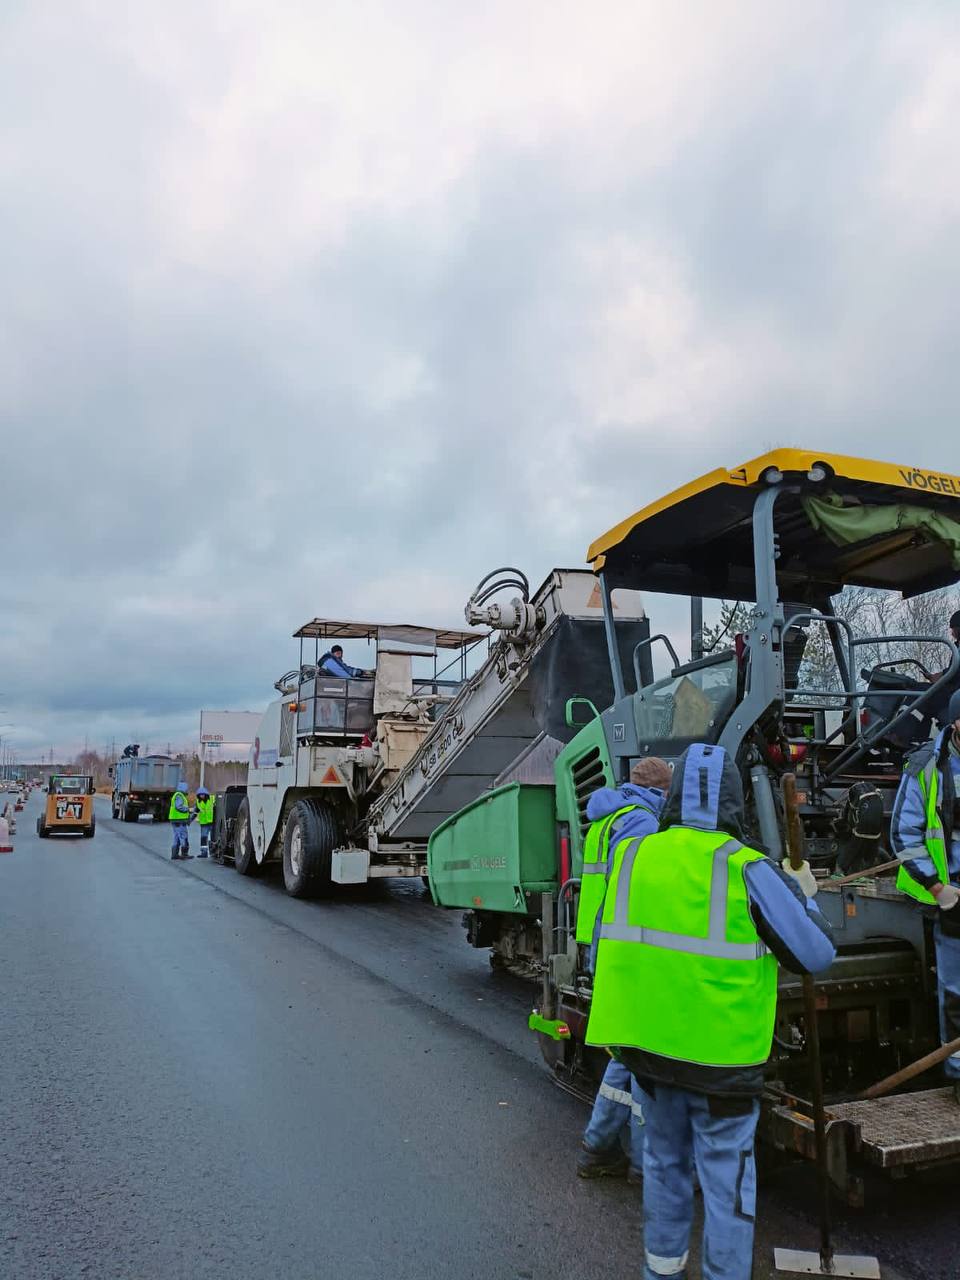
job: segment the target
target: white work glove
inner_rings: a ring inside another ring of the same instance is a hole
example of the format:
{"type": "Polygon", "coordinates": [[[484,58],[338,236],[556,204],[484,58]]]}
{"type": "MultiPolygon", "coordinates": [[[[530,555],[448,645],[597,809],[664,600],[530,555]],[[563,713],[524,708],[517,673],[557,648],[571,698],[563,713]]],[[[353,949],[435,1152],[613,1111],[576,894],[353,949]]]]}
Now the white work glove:
{"type": "Polygon", "coordinates": [[[804,860],[799,868],[793,868],[788,857],[782,861],[781,866],[785,873],[796,881],[807,898],[813,898],[818,893],[818,884],[808,862],[804,860]]]}
{"type": "Polygon", "coordinates": [[[934,894],[937,905],[940,909],[945,911],[954,909],[960,899],[960,891],[951,884],[945,884],[938,892],[934,894]]]}

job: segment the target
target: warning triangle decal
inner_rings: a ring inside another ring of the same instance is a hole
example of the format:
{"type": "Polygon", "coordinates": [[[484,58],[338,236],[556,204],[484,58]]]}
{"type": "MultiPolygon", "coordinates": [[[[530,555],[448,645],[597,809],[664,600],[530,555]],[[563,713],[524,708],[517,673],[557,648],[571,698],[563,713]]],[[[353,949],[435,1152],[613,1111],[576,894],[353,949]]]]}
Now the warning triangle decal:
{"type": "Polygon", "coordinates": [[[341,780],[333,766],[329,766],[321,780],[320,785],[341,785],[341,780]]]}

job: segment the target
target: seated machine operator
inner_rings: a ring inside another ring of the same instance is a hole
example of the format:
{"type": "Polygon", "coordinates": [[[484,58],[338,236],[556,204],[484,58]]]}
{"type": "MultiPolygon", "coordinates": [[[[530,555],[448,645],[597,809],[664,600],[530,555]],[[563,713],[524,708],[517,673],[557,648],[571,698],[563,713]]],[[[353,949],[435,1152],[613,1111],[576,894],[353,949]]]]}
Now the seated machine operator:
{"type": "Polygon", "coordinates": [[[317,669],[326,675],[345,679],[370,677],[373,673],[363,669],[354,667],[343,662],[343,647],[338,644],[333,646],[321,658],[317,669]]]}

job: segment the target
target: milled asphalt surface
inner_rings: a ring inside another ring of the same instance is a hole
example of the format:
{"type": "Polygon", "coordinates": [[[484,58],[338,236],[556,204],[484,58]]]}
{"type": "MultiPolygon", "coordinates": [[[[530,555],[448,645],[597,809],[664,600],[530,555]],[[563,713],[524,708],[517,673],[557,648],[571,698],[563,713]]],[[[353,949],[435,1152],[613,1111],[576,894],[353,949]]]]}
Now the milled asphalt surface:
{"type": "MultiPolygon", "coordinates": [[[[170,863],[167,827],[113,822],[100,799],[96,839],[37,839],[33,828],[42,797],[35,794],[20,819],[14,855],[0,855],[0,1106],[0,1278],[6,1280],[259,1278],[373,1280],[551,1280],[640,1276],[642,1245],[639,1192],[620,1183],[583,1183],[572,1175],[586,1108],[551,1085],[525,1023],[532,988],[489,969],[485,955],[466,946],[457,914],[436,910],[418,882],[393,882],[321,903],[293,902],[276,882],[249,880],[210,862],[170,863]]],[[[837,1241],[846,1249],[879,1253],[885,1276],[953,1280],[958,1275],[955,1178],[917,1186],[881,1188],[865,1212],[841,1214],[837,1241]]],[[[755,1277],[772,1278],[772,1245],[815,1246],[809,1171],[792,1166],[768,1177],[760,1208],[755,1277]]]]}

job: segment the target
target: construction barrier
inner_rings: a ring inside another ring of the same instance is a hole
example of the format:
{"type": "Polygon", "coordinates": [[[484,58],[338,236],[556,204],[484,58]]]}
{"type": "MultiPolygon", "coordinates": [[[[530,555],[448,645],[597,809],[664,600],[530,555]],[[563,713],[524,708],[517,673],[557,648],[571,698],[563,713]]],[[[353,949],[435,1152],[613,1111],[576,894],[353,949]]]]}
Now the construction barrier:
{"type": "Polygon", "coordinates": [[[13,846],[10,838],[9,825],[7,818],[4,816],[0,816],[0,854],[13,852],[13,846]]]}

